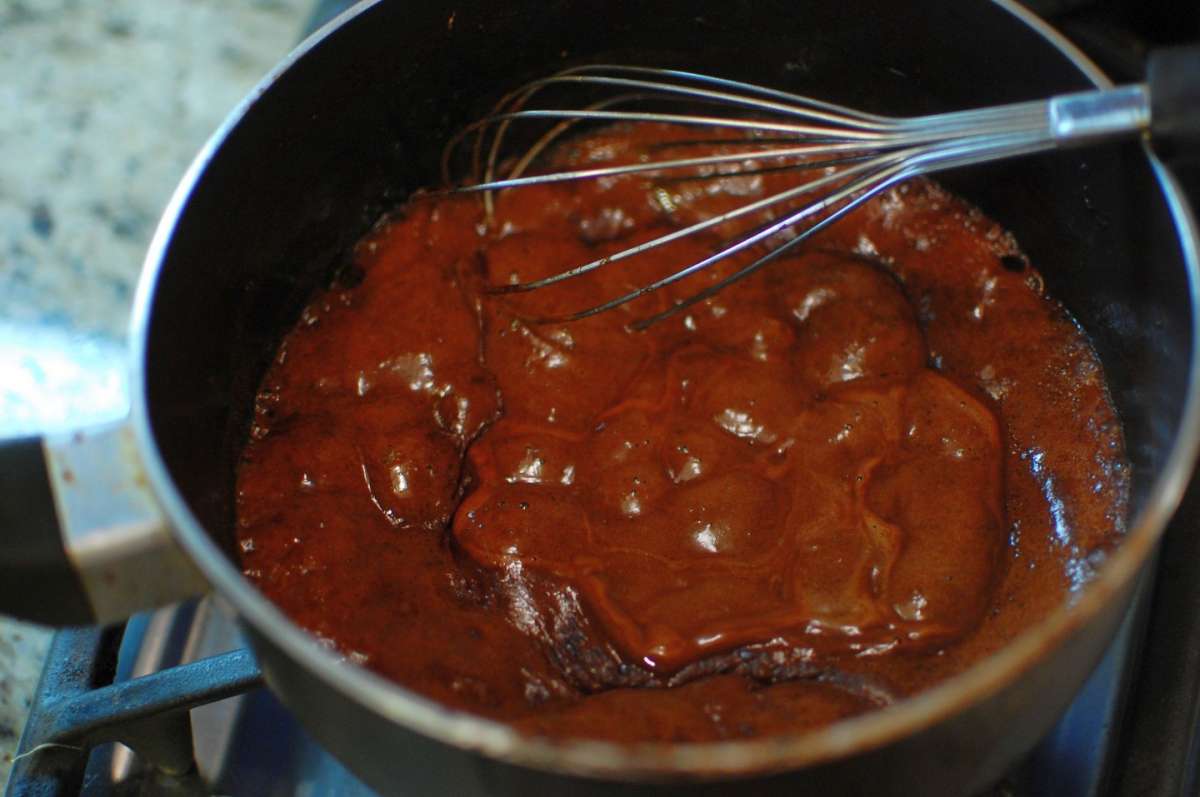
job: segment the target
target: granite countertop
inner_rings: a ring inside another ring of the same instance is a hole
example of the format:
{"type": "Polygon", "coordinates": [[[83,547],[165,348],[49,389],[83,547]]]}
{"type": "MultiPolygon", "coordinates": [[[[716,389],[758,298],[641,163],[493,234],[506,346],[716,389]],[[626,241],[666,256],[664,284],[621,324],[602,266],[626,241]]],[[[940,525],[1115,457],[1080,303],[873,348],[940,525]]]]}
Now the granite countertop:
{"type": "MultiPolygon", "coordinates": [[[[232,3],[215,0],[4,0],[0,7],[0,124],[0,310],[0,432],[9,433],[56,399],[36,392],[46,385],[33,340],[72,341],[66,359],[84,351],[101,356],[120,355],[132,295],[144,253],[162,207],[196,151],[229,110],[298,39],[315,0],[248,0],[232,3]]],[[[7,781],[11,760],[46,653],[50,633],[44,629],[0,618],[0,792],[7,781]]],[[[119,377],[105,388],[118,393],[124,386],[119,377]]]]}

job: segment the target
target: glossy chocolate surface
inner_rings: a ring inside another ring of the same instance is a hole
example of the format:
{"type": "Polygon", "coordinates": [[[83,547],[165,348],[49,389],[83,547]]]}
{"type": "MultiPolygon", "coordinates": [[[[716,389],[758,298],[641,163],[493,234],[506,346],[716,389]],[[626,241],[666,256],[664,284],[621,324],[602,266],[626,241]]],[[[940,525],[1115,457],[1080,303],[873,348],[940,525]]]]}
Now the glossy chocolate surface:
{"type": "MultiPolygon", "coordinates": [[[[534,324],[529,317],[583,309],[706,256],[734,231],[728,225],[537,293],[493,296],[483,286],[534,279],[589,261],[792,184],[795,172],[756,173],[683,181],[643,176],[532,188],[502,194],[489,225],[474,197],[414,201],[359,244],[351,276],[313,299],[264,380],[239,474],[239,535],[245,572],[292,617],[351,658],[438,701],[545,734],[619,739],[705,740],[797,731],[887,704],[958,672],[1044,615],[1084,581],[1122,533],[1129,482],[1121,432],[1096,355],[1070,316],[1052,300],[1008,233],[929,181],[910,183],[881,196],[758,274],[642,334],[626,326],[746,264],[753,252],[613,312],[570,324],[534,324]]],[[[569,143],[554,156],[572,164],[619,162],[662,150],[674,133],[644,125],[606,130],[569,143]]]]}

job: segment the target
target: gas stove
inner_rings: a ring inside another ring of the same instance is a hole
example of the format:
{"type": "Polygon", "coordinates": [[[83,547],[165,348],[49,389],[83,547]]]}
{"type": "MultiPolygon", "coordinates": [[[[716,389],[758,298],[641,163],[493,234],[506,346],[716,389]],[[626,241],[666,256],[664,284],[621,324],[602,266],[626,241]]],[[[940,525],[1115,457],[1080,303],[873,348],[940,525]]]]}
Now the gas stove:
{"type": "MultiPolygon", "coordinates": [[[[68,629],[56,634],[7,789],[7,797],[62,797],[66,795],[324,795],[366,797],[374,794],[310,737],[262,685],[262,676],[229,611],[213,597],[133,617],[124,627],[68,629]]],[[[1143,576],[1130,611],[1102,662],[1054,729],[987,794],[999,797],[1195,794],[1200,790],[1200,539],[1200,481],[1195,479],[1153,565],[1143,576]]],[[[1200,8],[1184,19],[1168,11],[1172,4],[1045,0],[1030,4],[1076,40],[1115,78],[1135,78],[1146,45],[1196,36],[1200,8]]],[[[1177,169],[1195,208],[1200,206],[1200,162],[1177,169]]],[[[322,0],[313,15],[312,28],[349,4],[340,0],[322,0]]]]}

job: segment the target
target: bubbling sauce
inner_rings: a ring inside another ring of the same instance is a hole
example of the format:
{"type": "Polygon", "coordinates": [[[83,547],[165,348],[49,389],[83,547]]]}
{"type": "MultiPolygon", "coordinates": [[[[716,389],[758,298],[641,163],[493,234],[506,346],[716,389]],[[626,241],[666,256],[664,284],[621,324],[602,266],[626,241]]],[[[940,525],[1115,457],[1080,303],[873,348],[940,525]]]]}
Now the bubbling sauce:
{"type": "MultiPolygon", "coordinates": [[[[487,295],[484,285],[532,280],[628,247],[795,183],[795,173],[762,171],[750,160],[705,181],[636,176],[529,188],[500,195],[490,227],[474,198],[418,199],[381,223],[355,249],[355,286],[335,284],[311,301],[265,376],[238,476],[238,534],[245,573],[297,622],[355,661],[451,707],[506,721],[533,734],[623,740],[699,741],[801,731],[888,704],[943,680],[998,648],[1081,586],[1123,532],[1128,488],[1122,434],[1094,351],[1005,231],[932,182],[911,181],[870,202],[773,265],[644,333],[626,325],[731,273],[761,252],[750,252],[612,312],[569,324],[533,323],[530,316],[579,310],[701,259],[734,231],[726,225],[533,294],[487,295]]],[[[569,142],[550,157],[565,165],[618,163],[696,143],[657,125],[612,127],[569,142]]],[[[712,140],[700,149],[736,151],[737,143],[712,140]]]]}

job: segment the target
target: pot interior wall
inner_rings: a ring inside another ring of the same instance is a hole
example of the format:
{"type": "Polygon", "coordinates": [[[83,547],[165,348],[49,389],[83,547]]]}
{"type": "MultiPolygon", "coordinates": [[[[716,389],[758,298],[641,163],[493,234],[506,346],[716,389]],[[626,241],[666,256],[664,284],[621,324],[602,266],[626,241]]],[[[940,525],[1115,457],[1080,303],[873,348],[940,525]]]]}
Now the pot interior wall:
{"type": "MultiPolygon", "coordinates": [[[[642,3],[629,0],[559,0],[503,3],[473,0],[454,4],[382,2],[358,16],[303,57],[248,107],[201,174],[176,225],[154,292],[145,367],[151,421],[165,460],[186,501],[203,525],[231,550],[233,470],[257,384],[281,334],[293,323],[305,299],[343,266],[352,243],[385,211],[418,186],[434,183],[442,144],[452,132],[482,113],[505,90],[564,65],[595,60],[691,68],[751,80],[880,112],[909,113],[977,106],[1089,87],[1075,66],[1017,19],[994,4],[943,0],[915,5],[878,0],[829,3],[817,0],[737,0],[642,3]]],[[[1166,204],[1137,145],[1125,145],[1034,158],[947,176],[946,182],[1014,232],[1049,285],[1094,336],[1125,423],[1135,471],[1135,507],[1141,504],[1176,433],[1188,374],[1191,315],[1188,285],[1166,204]]]]}

